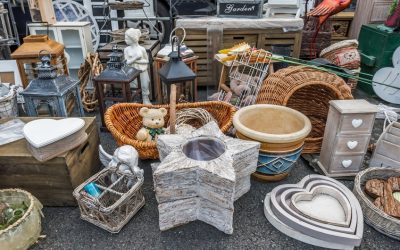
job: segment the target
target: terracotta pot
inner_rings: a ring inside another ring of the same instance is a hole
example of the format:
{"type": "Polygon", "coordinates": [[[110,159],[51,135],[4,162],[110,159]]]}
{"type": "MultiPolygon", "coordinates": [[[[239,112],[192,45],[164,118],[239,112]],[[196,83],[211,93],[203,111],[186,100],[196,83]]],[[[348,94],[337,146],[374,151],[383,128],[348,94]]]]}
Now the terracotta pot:
{"type": "Polygon", "coordinates": [[[242,108],[234,114],[233,122],[236,132],[237,137],[246,140],[250,140],[257,141],[261,143],[257,174],[260,174],[272,177],[278,175],[285,178],[290,170],[301,154],[305,139],[311,130],[311,122],[306,116],[299,112],[290,108],[282,106],[265,104],[259,104],[242,108]]]}

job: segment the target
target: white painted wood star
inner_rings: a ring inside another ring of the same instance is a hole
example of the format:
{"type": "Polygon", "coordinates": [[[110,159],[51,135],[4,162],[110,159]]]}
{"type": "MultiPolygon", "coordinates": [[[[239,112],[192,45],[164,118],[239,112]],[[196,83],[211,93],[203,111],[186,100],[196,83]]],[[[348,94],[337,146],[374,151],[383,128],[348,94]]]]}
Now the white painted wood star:
{"type": "Polygon", "coordinates": [[[256,171],[259,148],[259,142],[246,141],[225,136],[219,129],[218,125],[214,122],[210,122],[201,128],[188,135],[162,135],[158,137],[157,145],[160,155],[161,163],[153,168],[153,179],[159,211],[159,225],[161,230],[165,230],[196,220],[200,220],[207,223],[228,234],[233,234],[233,213],[234,209],[233,202],[250,190],[250,175],[256,171]]]}

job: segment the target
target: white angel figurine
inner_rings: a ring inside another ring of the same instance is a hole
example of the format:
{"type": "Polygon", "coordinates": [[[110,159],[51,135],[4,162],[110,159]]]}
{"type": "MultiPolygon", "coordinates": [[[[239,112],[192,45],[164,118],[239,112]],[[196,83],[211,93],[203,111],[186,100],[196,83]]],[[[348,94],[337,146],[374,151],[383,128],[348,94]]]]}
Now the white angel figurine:
{"type": "MultiPolygon", "coordinates": [[[[100,159],[102,163],[105,167],[116,168],[120,171],[136,175],[139,179],[143,178],[143,174],[144,170],[138,167],[138,160],[139,156],[137,150],[133,147],[129,145],[125,145],[120,147],[115,150],[112,156],[106,152],[100,144],[99,149],[99,153],[100,159]]],[[[111,178],[112,182],[115,182],[117,178],[116,175],[112,175],[111,178]]]]}
{"type": "Polygon", "coordinates": [[[141,35],[141,31],[139,29],[129,28],[125,33],[125,41],[128,46],[124,50],[124,55],[127,65],[141,71],[140,77],[142,94],[143,104],[151,104],[149,97],[150,91],[149,93],[149,88],[150,80],[148,70],[149,59],[145,48],[139,45],[139,39],[141,35]]]}

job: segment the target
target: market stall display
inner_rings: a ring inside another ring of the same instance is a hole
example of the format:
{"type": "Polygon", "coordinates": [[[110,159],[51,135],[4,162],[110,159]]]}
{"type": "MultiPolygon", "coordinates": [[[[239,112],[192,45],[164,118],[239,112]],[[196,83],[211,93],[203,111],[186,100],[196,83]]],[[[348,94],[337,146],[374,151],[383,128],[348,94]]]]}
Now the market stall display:
{"type": "Polygon", "coordinates": [[[88,246],[100,248],[187,248],[188,243],[195,248],[206,248],[210,245],[240,248],[308,248],[304,244],[333,249],[373,248],[377,244],[383,248],[397,247],[396,242],[365,227],[364,221],[385,235],[400,241],[400,127],[398,110],[400,87],[399,0],[300,0],[92,0],[28,0],[34,24],[26,21],[29,15],[23,1],[0,0],[0,58],[7,58],[11,51],[13,60],[0,60],[0,250],[35,248],[51,249],[60,246],[73,249],[88,246]],[[375,22],[380,18],[387,23],[362,26],[359,40],[348,40],[361,19],[375,22]],[[45,208],[44,234],[39,236],[41,204],[64,208],[45,208]],[[20,46],[15,26],[30,33],[20,46]],[[369,96],[361,90],[367,86],[380,98],[392,104],[378,104],[377,96],[369,96]],[[40,203],[27,192],[15,188],[21,188],[35,195],[40,203]],[[259,220],[263,210],[267,220],[259,220]],[[390,1],[390,12],[385,12],[390,1]]]}
{"type": "Polygon", "coordinates": [[[295,110],[282,106],[263,104],[259,104],[242,108],[234,114],[233,123],[236,130],[236,136],[241,139],[259,142],[261,143],[260,151],[258,160],[257,173],[253,174],[258,178],[267,181],[277,181],[286,177],[300,156],[303,148],[305,139],[311,131],[311,122],[306,116],[295,110]]]}
{"type": "Polygon", "coordinates": [[[319,153],[321,149],[323,136],[329,109],[329,101],[339,99],[353,99],[350,88],[346,84],[343,79],[334,74],[324,72],[304,66],[292,66],[278,71],[268,76],[260,90],[256,102],[258,104],[267,104],[282,105],[301,112],[309,118],[312,124],[312,130],[305,142],[303,153],[319,153]]]}
{"type": "Polygon", "coordinates": [[[334,177],[355,176],[361,169],[363,165],[363,161],[368,147],[376,115],[378,111],[376,105],[371,104],[364,100],[331,100],[326,126],[319,160],[318,164],[324,174],[330,177],[334,177]]]}
{"type": "Polygon", "coordinates": [[[391,168],[371,167],[359,173],[358,174],[355,179],[353,192],[359,201],[361,205],[366,223],[371,226],[378,231],[386,235],[395,239],[400,240],[400,220],[387,214],[382,210],[377,207],[373,202],[374,201],[373,197],[369,196],[365,190],[367,182],[372,179],[387,180],[392,177],[400,177],[400,170],[396,168],[391,168]]]}

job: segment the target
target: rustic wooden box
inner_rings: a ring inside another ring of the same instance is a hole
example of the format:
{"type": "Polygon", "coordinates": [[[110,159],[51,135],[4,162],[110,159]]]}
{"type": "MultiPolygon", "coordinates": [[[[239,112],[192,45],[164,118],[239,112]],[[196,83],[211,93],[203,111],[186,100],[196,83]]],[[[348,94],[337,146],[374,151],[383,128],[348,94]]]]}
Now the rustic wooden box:
{"type": "Polygon", "coordinates": [[[350,27],[351,27],[354,16],[354,12],[341,12],[331,17],[332,23],[331,34],[332,32],[332,39],[331,43],[333,44],[340,41],[349,39],[350,27]]]}
{"type": "MultiPolygon", "coordinates": [[[[271,51],[271,45],[290,45],[292,50],[291,56],[298,58],[300,54],[302,31],[287,32],[283,32],[281,27],[274,29],[249,29],[245,30],[241,29],[223,29],[223,41],[221,47],[224,48],[228,48],[240,42],[246,42],[255,47],[271,51]]],[[[198,62],[197,75],[198,85],[202,86],[211,84],[208,81],[207,63],[211,61],[207,59],[207,29],[186,29],[186,37],[184,43],[194,51],[195,55],[199,57],[198,62]]],[[[177,34],[182,35],[179,30],[177,34]]]]}
{"type": "MultiPolygon", "coordinates": [[[[95,118],[82,118],[86,121],[84,129],[88,135],[87,141],[78,147],[60,156],[46,162],[41,163],[34,158],[29,152],[26,145],[26,140],[24,139],[1,146],[0,147],[0,188],[20,188],[29,191],[36,197],[46,206],[75,206],[76,202],[72,194],[74,189],[99,170],[100,164],[98,153],[99,138],[95,118]]],[[[38,118],[30,117],[28,118],[19,118],[25,123],[38,118]]],[[[1,119],[0,123],[6,122],[6,119],[1,119]]]]}

